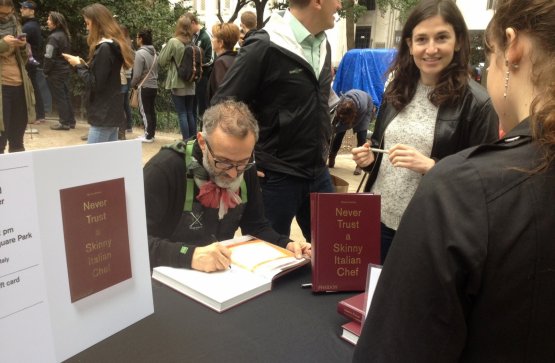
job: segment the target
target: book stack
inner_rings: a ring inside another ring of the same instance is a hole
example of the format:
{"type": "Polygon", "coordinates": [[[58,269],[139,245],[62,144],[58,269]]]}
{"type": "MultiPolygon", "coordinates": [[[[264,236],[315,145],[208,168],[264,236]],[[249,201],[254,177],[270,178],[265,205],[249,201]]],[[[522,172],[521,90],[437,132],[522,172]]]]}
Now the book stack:
{"type": "Polygon", "coordinates": [[[354,345],[356,345],[362,329],[362,322],[365,316],[364,307],[367,296],[367,293],[360,293],[349,298],[342,300],[338,303],[337,309],[338,313],[351,320],[350,321],[342,325],[342,333],[341,338],[349,342],[354,345]]]}

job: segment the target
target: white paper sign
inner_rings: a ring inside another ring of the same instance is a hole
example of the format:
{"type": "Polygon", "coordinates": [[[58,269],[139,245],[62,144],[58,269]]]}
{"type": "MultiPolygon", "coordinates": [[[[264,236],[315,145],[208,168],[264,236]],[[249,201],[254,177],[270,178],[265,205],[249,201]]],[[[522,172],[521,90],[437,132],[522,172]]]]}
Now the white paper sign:
{"type": "Polygon", "coordinates": [[[42,259],[42,245],[38,231],[37,211],[35,200],[32,159],[30,154],[22,153],[10,158],[0,159],[0,331],[4,333],[0,341],[1,360],[6,362],[19,361],[55,361],[54,347],[52,338],[42,259]],[[31,348],[28,342],[33,342],[31,348]]]}
{"type": "Polygon", "coordinates": [[[153,313],[153,306],[145,215],[141,152],[141,143],[137,141],[123,141],[43,150],[0,156],[0,262],[0,309],[0,332],[10,332],[0,338],[0,361],[62,361],[153,313]],[[119,178],[124,178],[132,278],[116,284],[71,303],[60,197],[60,190],[119,178]]]}

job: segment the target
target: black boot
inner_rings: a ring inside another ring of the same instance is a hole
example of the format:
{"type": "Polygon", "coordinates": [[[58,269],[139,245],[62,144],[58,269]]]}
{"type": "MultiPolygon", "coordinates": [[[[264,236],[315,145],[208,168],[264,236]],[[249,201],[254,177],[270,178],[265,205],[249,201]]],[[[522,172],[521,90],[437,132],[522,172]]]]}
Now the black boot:
{"type": "Polygon", "coordinates": [[[335,162],[336,154],[331,154],[330,153],[329,158],[328,164],[329,168],[334,168],[335,162]]]}

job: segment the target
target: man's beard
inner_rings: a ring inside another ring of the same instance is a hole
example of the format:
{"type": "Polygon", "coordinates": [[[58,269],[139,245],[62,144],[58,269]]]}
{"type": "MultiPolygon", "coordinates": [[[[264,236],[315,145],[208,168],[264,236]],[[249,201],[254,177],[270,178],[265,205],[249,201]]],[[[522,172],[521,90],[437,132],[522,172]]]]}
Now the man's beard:
{"type": "Polygon", "coordinates": [[[214,182],[218,187],[229,189],[233,191],[237,190],[240,186],[243,179],[243,173],[238,174],[236,178],[229,177],[225,171],[221,171],[217,169],[212,165],[208,159],[207,153],[203,153],[203,166],[209,176],[210,180],[214,182]]]}

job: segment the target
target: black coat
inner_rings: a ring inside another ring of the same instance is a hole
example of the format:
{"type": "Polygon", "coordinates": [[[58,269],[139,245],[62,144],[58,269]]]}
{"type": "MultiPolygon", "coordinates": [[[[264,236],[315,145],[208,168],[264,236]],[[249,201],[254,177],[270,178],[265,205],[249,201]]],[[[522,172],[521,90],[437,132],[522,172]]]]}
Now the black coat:
{"type": "Polygon", "coordinates": [[[120,71],[123,63],[123,57],[119,45],[114,41],[105,41],[98,44],[92,59],[88,66],[81,64],[76,67],[79,76],[85,84],[86,94],[86,100],[87,120],[92,126],[109,127],[118,127],[121,123],[123,115],[122,111],[123,103],[123,96],[121,89],[120,71]]]}
{"type": "Polygon", "coordinates": [[[52,76],[67,77],[71,71],[71,67],[62,55],[62,53],[71,53],[70,48],[70,42],[68,36],[60,29],[54,29],[47,40],[44,58],[44,74],[48,77],[52,76]]]}
{"type": "Polygon", "coordinates": [[[22,18],[22,32],[27,34],[26,40],[30,45],[33,56],[39,63],[43,64],[43,42],[41,30],[40,26],[36,18],[22,18]]]}
{"type": "Polygon", "coordinates": [[[555,235],[555,164],[544,173],[528,173],[536,166],[540,154],[537,144],[532,141],[528,121],[524,121],[498,142],[473,148],[448,157],[438,163],[422,180],[402,219],[386,261],[354,356],[356,362],[555,362],[555,235]]]}
{"type": "MultiPolygon", "coordinates": [[[[493,142],[499,138],[499,125],[497,116],[485,89],[470,79],[464,97],[456,106],[440,106],[436,120],[433,143],[430,157],[437,162],[447,156],[469,147],[485,143],[493,142]]],[[[378,114],[374,131],[371,138],[372,147],[383,148],[385,129],[400,111],[386,103],[383,103],[378,114]]],[[[363,169],[370,172],[364,191],[370,191],[371,187],[376,180],[383,154],[374,153],[375,162],[363,169]]]]}
{"type": "Polygon", "coordinates": [[[210,104],[215,104],[225,99],[230,98],[247,103],[258,121],[260,129],[259,139],[256,145],[256,161],[258,170],[268,170],[308,179],[318,177],[326,168],[326,162],[331,134],[331,123],[328,104],[331,86],[331,51],[326,40],[326,56],[318,79],[310,64],[296,53],[273,42],[265,29],[255,33],[247,39],[210,104]]]}

